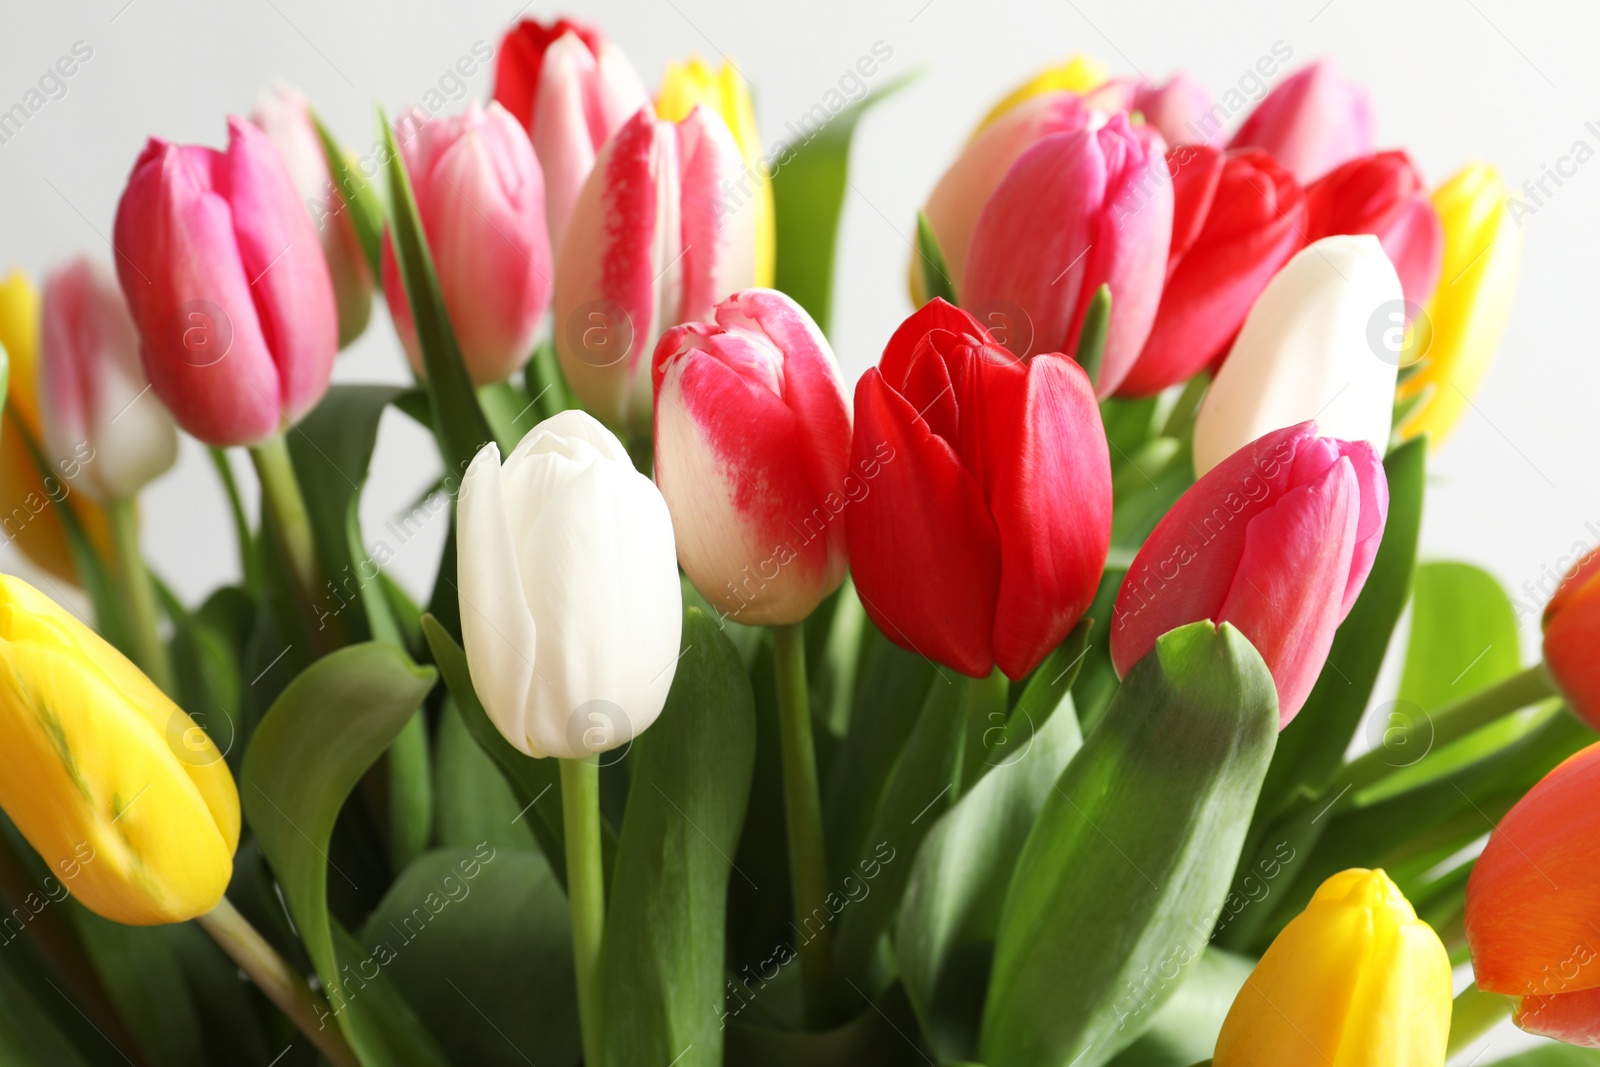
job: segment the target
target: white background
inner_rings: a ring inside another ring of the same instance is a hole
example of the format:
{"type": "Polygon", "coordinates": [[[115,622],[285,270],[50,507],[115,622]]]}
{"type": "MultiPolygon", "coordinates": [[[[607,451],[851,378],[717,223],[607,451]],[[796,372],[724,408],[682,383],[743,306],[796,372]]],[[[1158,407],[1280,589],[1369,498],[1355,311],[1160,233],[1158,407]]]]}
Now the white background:
{"type": "MultiPolygon", "coordinates": [[[[1600,151],[1600,20],[1592,3],[1532,4],[1510,0],[1242,0],[1207,2],[892,0],[817,0],[779,5],[703,0],[635,0],[605,4],[579,1],[573,13],[601,24],[653,86],[669,56],[732,57],[756,87],[759,122],[769,143],[820,100],[878,40],[894,50],[873,85],[917,69],[922,76],[867,117],[858,130],[836,276],[834,342],[849,380],[875,361],[889,332],[910,309],[903,282],[915,210],[992,100],[1037,68],[1079,50],[1158,81],[1182,66],[1222,94],[1280,40],[1294,51],[1293,64],[1331,54],[1372,93],[1381,146],[1406,146],[1435,185],[1474,156],[1495,161],[1515,188],[1585,143],[1600,151]]],[[[364,153],[374,143],[373,102],[395,109],[422,98],[478,40],[493,44],[517,11],[514,1],[332,4],[315,0],[143,0],[45,4],[6,0],[0,35],[0,111],[19,101],[53,62],[83,40],[94,56],[13,140],[0,146],[0,267],[15,263],[35,275],[82,248],[106,257],[115,201],[146,136],[222,145],[226,112],[248,113],[257,88],[278,77],[303,88],[346,145],[364,153]]],[[[1543,605],[1537,584],[1576,543],[1600,544],[1600,471],[1593,459],[1600,436],[1600,368],[1595,355],[1600,163],[1589,161],[1525,221],[1525,267],[1512,326],[1498,362],[1455,436],[1434,458],[1423,540],[1428,557],[1465,559],[1488,567],[1532,610],[1543,605]]],[[[186,440],[180,464],[143,495],[144,543],[156,569],[190,600],[235,577],[235,548],[223,498],[200,447],[186,440]]],[[[385,540],[401,580],[421,594],[430,586],[444,522],[440,518],[403,546],[383,524],[406,510],[439,471],[430,440],[399,414],[387,415],[362,516],[369,541],[385,540]]],[[[360,342],[339,361],[337,380],[409,380],[382,310],[360,342]]],[[[483,68],[465,87],[472,97],[488,98],[493,72],[483,68]]],[[[1528,613],[1522,631],[1527,655],[1536,655],[1537,615],[1528,613]]],[[[0,568],[27,571],[9,549],[0,549],[0,568]]],[[[528,14],[558,13],[540,0],[528,14]]]]}

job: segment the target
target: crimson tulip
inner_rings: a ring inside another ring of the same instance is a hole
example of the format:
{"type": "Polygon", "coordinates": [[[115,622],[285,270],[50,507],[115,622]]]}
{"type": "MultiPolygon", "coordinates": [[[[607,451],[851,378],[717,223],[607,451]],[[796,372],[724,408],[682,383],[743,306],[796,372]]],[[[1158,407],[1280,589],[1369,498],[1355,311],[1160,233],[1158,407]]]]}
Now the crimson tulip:
{"type": "Polygon", "coordinates": [[[1370,234],[1377,236],[1398,272],[1406,301],[1421,306],[1430,299],[1439,278],[1444,242],[1443,228],[1422,175],[1405,151],[1393,150],[1366,156],[1344,163],[1309,186],[1305,192],[1309,210],[1308,242],[1335,235],[1370,234]]]}
{"type": "Polygon", "coordinates": [[[1320,437],[1313,421],[1268,433],[1230,456],[1201,477],[1159,522],[1137,554],[1115,601],[1110,649],[1117,672],[1124,675],[1169,630],[1204,619],[1234,624],[1254,645],[1272,673],[1278,693],[1280,724],[1286,726],[1302,707],[1324,663],[1335,632],[1363,587],[1382,537],[1388,509],[1388,488],[1379,456],[1369,443],[1320,437]]]}
{"type": "Polygon", "coordinates": [[[1255,147],[1267,150],[1303,184],[1311,183],[1347,161],[1371,153],[1374,139],[1371,105],[1365,89],[1344,79],[1335,60],[1325,59],[1311,64],[1282,81],[1257,105],[1232,138],[1228,147],[1255,147]]]}
{"type": "Polygon", "coordinates": [[[870,490],[865,471],[850,472],[851,411],[831,348],[812,318],[788,296],[772,290],[753,289],[731,295],[714,308],[714,322],[694,322],[674,327],[663,334],[653,356],[655,476],[672,516],[679,560],[689,578],[715,608],[742,623],[768,625],[800,622],[843,581],[846,565],[845,514],[852,500],[870,490]]]}
{"type": "Polygon", "coordinates": [[[117,209],[114,229],[117,275],[142,341],[141,358],[152,388],[183,428],[206,443],[221,446],[258,444],[297,420],[325,395],[338,346],[339,328],[332,282],[316,229],[278,152],[264,132],[241,118],[230,116],[228,149],[175,145],[153,136],[135,163],[117,209]]]}
{"type": "Polygon", "coordinates": [[[1041,139],[1019,157],[990,198],[977,223],[959,289],[964,306],[981,309],[994,305],[1018,307],[1031,320],[1036,351],[1074,352],[1088,306],[1102,283],[1111,287],[1111,316],[1096,388],[1102,398],[1114,392],[1140,352],[1154,319],[1164,279],[1173,218],[1173,190],[1163,156],[1165,145],[1159,134],[1146,125],[1130,126],[1126,115],[1115,115],[1104,127],[1054,134],[1041,139]]]}
{"type": "Polygon", "coordinates": [[[878,367],[869,369],[856,385],[851,467],[869,481],[863,497],[852,504],[846,530],[854,581],[869,617],[890,640],[973,677],[987,677],[996,665],[1013,680],[1025,676],[1065,637],[1093,599],[1109,545],[1112,498],[1108,448],[1089,378],[1073,359],[1046,352],[1023,362],[999,344],[972,315],[936,299],[909,317],[891,337],[878,367]]]}
{"type": "Polygon", "coordinates": [[[1307,216],[1306,197],[1296,180],[1267,153],[1254,150],[1223,151],[1203,146],[1182,146],[1169,151],[1167,159],[1174,186],[1174,219],[1166,282],[1151,331],[1138,360],[1118,388],[1121,395],[1151,395],[1186,379],[1223,358],[1253,304],[1275,274],[1303,244],[1307,216]]]}

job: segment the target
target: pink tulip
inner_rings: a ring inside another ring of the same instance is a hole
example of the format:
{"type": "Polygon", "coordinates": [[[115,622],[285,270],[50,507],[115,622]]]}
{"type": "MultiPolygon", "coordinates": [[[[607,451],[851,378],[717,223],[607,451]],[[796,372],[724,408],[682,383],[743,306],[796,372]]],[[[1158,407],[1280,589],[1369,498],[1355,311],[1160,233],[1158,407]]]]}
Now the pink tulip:
{"type": "Polygon", "coordinates": [[[1116,76],[1086,95],[1085,100],[1089,107],[1109,112],[1140,112],[1144,122],[1157,129],[1169,146],[1205,143],[1212,138],[1196,137],[1207,123],[1202,121],[1215,104],[1208,89],[1191,75],[1181,71],[1174,74],[1164,85],[1157,86],[1136,76],[1116,76]]]}
{"type": "Polygon", "coordinates": [[[1110,651],[1119,674],[1124,674],[1170,630],[1200,620],[1232,623],[1253,643],[1271,671],[1278,691],[1280,725],[1287,725],[1303,706],[1322,668],[1336,630],[1362,589],[1381,540],[1388,508],[1388,489],[1380,459],[1370,444],[1320,437],[1313,421],[1265,434],[1200,477],[1157,525],[1134,559],[1114,606],[1110,651]]]}
{"type": "Polygon", "coordinates": [[[320,400],[326,390],[338,344],[338,320],[330,275],[314,226],[275,147],[263,132],[243,119],[230,116],[228,150],[176,145],[152,137],[136,162],[118,207],[113,234],[118,277],[141,337],[143,366],[154,390],[182,427],[199,439],[218,446],[257,444],[294,422],[320,400]]]}
{"type": "Polygon", "coordinates": [[[172,466],[177,456],[177,435],[170,415],[155,397],[145,395],[148,386],[140,361],[137,334],[112,271],[81,255],[46,277],[43,289],[41,317],[40,397],[46,456],[64,471],[70,463],[80,470],[75,483],[99,501],[128,499],[172,466]]]}
{"type": "Polygon", "coordinates": [[[850,473],[851,413],[835,359],[826,339],[808,314],[786,294],[752,288],[729,297],[714,308],[715,322],[694,322],[672,328],[662,336],[652,360],[655,395],[655,477],[671,513],[679,560],[691,581],[719,611],[741,623],[767,625],[802,621],[841,583],[846,569],[845,514],[851,502],[871,489],[864,473],[850,473]]]}
{"type": "Polygon", "coordinates": [[[547,25],[525,18],[502,38],[497,64],[494,97],[528,131],[545,176],[546,213],[552,246],[558,252],[577,198],[602,146],[625,121],[651,102],[647,90],[627,58],[596,29],[564,18],[547,25]]]}
{"type": "MultiPolygon", "coordinates": [[[[544,221],[544,188],[538,160],[511,116],[495,102],[485,109],[472,102],[461,116],[415,122],[404,116],[399,127],[400,149],[415,193],[419,214],[434,260],[445,305],[467,368],[476,386],[504,380],[528,361],[551,293],[551,256],[544,221]]],[[[383,252],[384,290],[392,315],[413,367],[423,374],[423,362],[392,242],[386,233],[383,252]]]]}
{"type": "Polygon", "coordinates": [[[1233,137],[1228,147],[1258,147],[1271,153],[1303,184],[1308,184],[1351,159],[1371,153],[1374,137],[1370,100],[1364,88],[1343,78],[1335,60],[1319,60],[1284,80],[1258,104],[1233,137]]]}
{"type": "Polygon", "coordinates": [[[649,109],[641,109],[604,147],[578,201],[556,271],[554,333],[556,349],[569,384],[592,413],[623,432],[642,435],[650,432],[652,387],[649,357],[661,333],[674,324],[709,320],[718,301],[753,284],[755,256],[754,212],[725,210],[723,184],[744,172],[739,150],[722,118],[699,106],[678,124],[655,118],[649,109]]]}
{"type": "Polygon", "coordinates": [[[1335,235],[1376,234],[1400,277],[1405,299],[1420,306],[1427,303],[1436,286],[1442,263],[1444,240],[1442,224],[1421,174],[1406,152],[1397,150],[1366,156],[1347,162],[1312,184],[1306,191],[1309,209],[1308,242],[1335,235]]]}
{"type": "Polygon", "coordinates": [[[1119,114],[1098,130],[1085,129],[1047,136],[1025,152],[1011,168],[979,217],[959,291],[964,306],[982,310],[992,303],[1014,305],[1031,319],[1035,352],[1075,353],[1085,311],[1100,285],[1108,284],[1112,299],[1107,341],[1096,387],[1101,398],[1116,390],[1141,350],[1154,319],[1164,279],[1173,218],[1173,191],[1163,154],[1166,145],[1149,126],[1132,126],[1119,114]]]}

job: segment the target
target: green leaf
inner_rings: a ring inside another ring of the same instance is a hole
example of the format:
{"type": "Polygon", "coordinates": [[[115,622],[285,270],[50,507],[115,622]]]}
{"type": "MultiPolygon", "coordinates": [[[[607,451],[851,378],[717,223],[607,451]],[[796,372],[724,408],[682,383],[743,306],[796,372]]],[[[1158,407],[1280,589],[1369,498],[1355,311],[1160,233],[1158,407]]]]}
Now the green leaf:
{"type": "Polygon", "coordinates": [[[485,841],[497,849],[541,850],[519,802],[492,759],[469,733],[452,698],[444,701],[433,746],[436,806],[436,839],[445,848],[469,848],[485,841]]]}
{"type": "Polygon", "coordinates": [[[12,1067],[90,1067],[88,1063],[35,997],[40,996],[56,996],[59,991],[46,991],[23,983],[5,966],[0,966],[0,1064],[12,1067]]]}
{"type": "Polygon", "coordinates": [[[1115,1067],[1187,1067],[1208,1056],[1213,1050],[1223,1022],[1237,994],[1254,968],[1255,960],[1212,947],[1207,949],[1171,998],[1153,1015],[1148,1029],[1112,1062],[1115,1067]]]}
{"type": "Polygon", "coordinates": [[[1072,691],[1080,726],[1085,735],[1091,733],[1101,720],[1120,683],[1110,656],[1109,638],[1115,599],[1126,576],[1126,567],[1108,565],[1102,576],[1093,601],[1086,615],[1091,621],[1084,658],[1078,667],[1072,691]]]}
{"type": "Polygon", "coordinates": [[[200,1020],[184,980],[169,927],[130,927],[102,918],[85,908],[74,908],[72,918],[117,1009],[148,1058],[164,1065],[199,1065],[205,1063],[200,1020]]]}
{"type": "Polygon", "coordinates": [[[1135,1039],[1176,987],[1176,976],[1202,953],[1221,906],[1278,733],[1275,685],[1263,661],[1237,629],[1200,622],[1170,632],[1130,671],[1107,714],[1059,779],[1024,846],[1004,906],[982,1026],[982,1060],[1021,1067],[1102,1064],[1135,1039]]]}
{"type": "Polygon", "coordinates": [[[312,111],[311,117],[322,145],[334,192],[339,201],[334,210],[346,209],[375,285],[381,287],[382,279],[381,260],[381,244],[384,225],[382,205],[376,191],[356,169],[351,167],[348,158],[317,115],[312,111]]]}
{"type": "Polygon", "coordinates": [[[1432,562],[1416,567],[1410,634],[1398,699],[1414,704],[1424,713],[1435,711],[1511,675],[1520,668],[1520,638],[1513,606],[1497,580],[1487,572],[1468,563],[1432,562]]]}
{"type": "Polygon", "coordinates": [[[1600,1063],[1600,1050],[1582,1048],[1552,1043],[1520,1053],[1506,1059],[1497,1060],[1486,1067],[1597,1067],[1600,1063]]]}
{"type": "Polygon", "coordinates": [[[950,276],[946,258],[926,213],[919,209],[917,218],[916,252],[921,281],[921,294],[924,302],[940,298],[953,305],[959,305],[954,283],[950,276]]]}
{"type": "Polygon", "coordinates": [[[509,453],[542,417],[538,406],[519,385],[511,381],[502,381],[481,387],[477,391],[478,400],[504,456],[509,453]]]}
{"type": "Polygon", "coordinates": [[[1084,314],[1076,356],[1077,361],[1087,374],[1091,383],[1097,388],[1106,344],[1111,306],[1111,293],[1108,284],[1102,284],[1096,291],[1084,314]]]}
{"type": "Polygon", "coordinates": [[[340,649],[315,662],[287,686],[257,728],[244,759],[239,788],[244,815],[278,879],[285,900],[345,1036],[368,1067],[444,1064],[434,1041],[399,1000],[381,992],[388,981],[382,972],[359,988],[347,988],[327,900],[330,839],[341,807],[353,787],[407,724],[437,679],[434,670],[415,666],[405,654],[389,644],[367,643],[340,649]]]}
{"type": "MultiPolygon", "coordinates": [[[[725,1062],[728,1067],[925,1067],[933,1061],[915,1041],[917,1022],[899,986],[894,987],[850,1021],[831,1030],[816,1032],[780,1030],[755,1024],[742,1017],[742,1012],[757,1010],[763,998],[775,995],[758,975],[729,997],[725,1062]]],[[[798,969],[792,963],[787,970],[798,969]]]]}
{"type": "MultiPolygon", "coordinates": [[[[811,672],[812,707],[833,736],[841,738],[847,734],[862,660],[868,623],[864,607],[852,581],[847,577],[833,598],[833,608],[824,639],[815,643],[821,652],[820,661],[811,672]]],[[[808,648],[814,647],[808,633],[808,648]]]]}
{"type": "Polygon", "coordinates": [[[724,996],[724,928],[732,854],[737,847],[753,768],[756,730],[751,686],[735,648],[708,617],[692,607],[685,612],[682,639],[684,649],[664,708],[654,725],[634,741],[630,757],[632,780],[611,885],[603,965],[607,1062],[620,1067],[652,1063],[721,1067],[723,1026],[714,1007],[724,996]]]}
{"type": "Polygon", "coordinates": [[[848,178],[848,157],[854,130],[863,113],[908,83],[912,75],[905,75],[885,85],[831,116],[821,128],[797,145],[791,145],[779,159],[772,175],[775,209],[777,258],[775,287],[794,298],[826,333],[830,320],[833,274],[838,227],[848,178]]]}
{"type": "Polygon", "coordinates": [[[209,1064],[236,1063],[253,1067],[267,1067],[283,1049],[268,1034],[262,1020],[269,1017],[283,1030],[292,1026],[253,984],[242,978],[238,967],[196,923],[185,923],[165,928],[196,1009],[209,1064]]]}
{"type": "Polygon", "coordinates": [[[560,412],[579,406],[571,393],[559,364],[552,338],[546,338],[535,350],[533,357],[524,369],[524,384],[526,393],[535,407],[535,424],[560,412]]]}

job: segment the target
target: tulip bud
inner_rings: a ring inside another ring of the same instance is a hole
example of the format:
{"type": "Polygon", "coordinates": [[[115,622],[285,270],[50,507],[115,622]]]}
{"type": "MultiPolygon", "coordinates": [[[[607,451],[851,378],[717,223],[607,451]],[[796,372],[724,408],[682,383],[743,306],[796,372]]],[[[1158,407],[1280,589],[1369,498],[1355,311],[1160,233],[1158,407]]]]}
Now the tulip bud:
{"type": "Polygon", "coordinates": [[[1267,434],[1226,459],[1197,480],[1153,529],[1128,570],[1114,607],[1110,649],[1118,674],[1124,674],[1170,630],[1201,620],[1232,623],[1252,642],[1272,673],[1278,692],[1281,725],[1286,726],[1302,707],[1320,673],[1338,627],[1362,589],[1382,537],[1389,505],[1386,478],[1378,456],[1368,443],[1319,436],[1316,423],[1308,422],[1267,434]]]}
{"type": "Polygon", "coordinates": [[[844,511],[851,500],[870,490],[860,475],[850,476],[851,413],[831,347],[808,314],[783,293],[757,289],[735,294],[715,307],[715,323],[688,323],[665,332],[652,359],[655,392],[655,476],[672,516],[679,560],[691,581],[721,613],[742,623],[766,625],[801,622],[842,582],[846,567],[844,511]]]}
{"type": "Polygon", "coordinates": [[[1149,126],[1131,127],[1120,114],[1103,127],[1047,136],[1022,154],[1003,179],[978,219],[959,289],[963,304],[981,309],[993,304],[1018,306],[1031,322],[1034,342],[1023,358],[1035,351],[1075,353],[1085,311],[1102,283],[1111,287],[1111,311],[1102,364],[1095,384],[1100,397],[1111,395],[1128,372],[1149,334],[1161,293],[1173,221],[1173,190],[1164,158],[1165,144],[1149,126]]]}
{"type": "Polygon", "coordinates": [[[722,193],[725,181],[736,181],[745,166],[726,124],[710,108],[696,107],[680,124],[658,119],[642,109],[605,145],[578,201],[556,270],[554,342],[568,383],[587,408],[609,424],[631,434],[648,434],[651,424],[651,376],[648,358],[662,332],[676,323],[708,320],[717,301],[753,283],[755,256],[754,213],[729,210],[722,193]]]}
{"type": "Polygon", "coordinates": [[[60,470],[80,464],[77,485],[102,502],[132,498],[143,486],[169,469],[177,457],[177,434],[170,415],[154,397],[144,397],[148,387],[140,364],[137,335],[112,272],[81,255],[45,279],[42,324],[42,404],[45,427],[44,451],[60,470]]]}
{"type": "Polygon", "coordinates": [[[1484,991],[1522,997],[1514,1021],[1524,1030],[1586,1047],[1600,1047],[1600,935],[1594,927],[1600,912],[1600,873],[1594,858],[1600,851],[1600,744],[1593,744],[1568,758],[1539,781],[1498,823],[1473,868],[1467,884],[1464,925],[1477,986],[1484,991]]]}
{"type": "Polygon", "coordinates": [[[311,118],[309,107],[303,95],[287,85],[259,93],[252,121],[265,132],[281,154],[298,195],[313,218],[332,280],[338,316],[340,348],[346,347],[363,332],[370,318],[373,278],[349,212],[331,177],[323,144],[311,118]]]}
{"type": "Polygon", "coordinates": [[[1315,418],[1327,436],[1368,442],[1378,456],[1386,453],[1400,353],[1385,344],[1392,316],[1402,314],[1403,302],[1398,275],[1376,238],[1364,235],[1325,238],[1297,253],[1268,284],[1251,309],[1202,404],[1194,427],[1193,448],[1196,474],[1203,474],[1259,436],[1315,418]]]}
{"type": "Polygon", "coordinates": [[[1109,452],[1091,386],[1078,363],[1059,353],[1040,353],[1025,362],[996,343],[974,317],[937,299],[909,317],[890,339],[879,366],[868,370],[857,384],[850,468],[867,483],[864,496],[852,503],[846,530],[854,581],[869,618],[895,643],[974,677],[987,677],[996,665],[1013,680],[1025,676],[1064,638],[1093,600],[1109,545],[1111,513],[1109,452]]]}
{"type": "Polygon", "coordinates": [[[1252,150],[1224,152],[1203,146],[1184,146],[1170,150],[1167,159],[1174,187],[1174,222],[1165,283],[1153,326],[1136,363],[1118,388],[1121,395],[1148,396],[1189,378],[1222,358],[1254,303],[1276,273],[1302,245],[1307,213],[1304,194],[1293,177],[1266,153],[1252,150]]]}
{"type": "Polygon", "coordinates": [[[1398,888],[1381,870],[1350,869],[1330,877],[1319,887],[1308,906],[1281,931],[1240,990],[1222,1026],[1212,1063],[1221,1067],[1444,1067],[1452,1008],[1452,976],[1448,954],[1434,929],[1420,919],[1398,888]]]}
{"type": "Polygon", "coordinates": [[[589,415],[569,409],[533,427],[502,466],[496,444],[486,444],[469,467],[459,490],[458,577],[463,643],[476,690],[494,724],[512,745],[531,756],[581,759],[625,744],[652,724],[664,705],[679,654],[682,607],[671,520],[665,502],[651,480],[636,472],[621,442],[589,415]]]}
{"type": "Polygon", "coordinates": [[[1205,117],[1213,108],[1214,102],[1209,90],[1193,76],[1181,71],[1174,74],[1164,85],[1157,87],[1141,79],[1136,87],[1130,109],[1142,114],[1145,121],[1156,128],[1168,144],[1173,146],[1206,143],[1211,138],[1201,133],[1206,124],[1205,117]]]}
{"type": "Polygon", "coordinates": [[[1277,85],[1248,116],[1230,142],[1229,147],[1255,147],[1269,152],[1301,182],[1308,185],[1346,161],[1372,153],[1374,137],[1370,100],[1365,89],[1344,79],[1335,60],[1325,58],[1307,66],[1277,85]]]}
{"type": "Polygon", "coordinates": [[[775,277],[775,207],[771,182],[758,131],[752,100],[743,78],[732,63],[725,62],[716,72],[697,56],[685,64],[669,62],[663,78],[656,106],[659,118],[679,123],[697,106],[705,106],[717,112],[729,128],[743,158],[744,169],[739,179],[724,192],[727,210],[742,211],[748,206],[754,212],[755,266],[755,286],[769,289],[775,277]]]}
{"type": "Polygon", "coordinates": [[[129,661],[86,626],[19,578],[0,574],[0,731],[8,757],[0,763],[0,806],[69,892],[96,913],[124,924],[141,925],[182,922],[210,911],[221,899],[229,881],[240,828],[239,798],[222,754],[200,728],[129,661]]]}
{"type": "Polygon", "coordinates": [[[1487,163],[1470,164],[1434,192],[1432,200],[1442,222],[1444,250],[1439,284],[1411,343],[1422,362],[1418,370],[1398,386],[1400,402],[1422,399],[1399,426],[1400,433],[1406,440],[1427,432],[1435,446],[1448,437],[1487,373],[1504,337],[1514,300],[1521,259],[1521,232],[1508,205],[1508,194],[1498,172],[1487,163]]]}
{"type": "Polygon", "coordinates": [[[1430,201],[1421,174],[1404,151],[1391,151],[1355,159],[1331,171],[1306,189],[1309,216],[1308,241],[1339,234],[1372,234],[1378,237],[1400,277],[1405,300],[1419,306],[1426,303],[1437,285],[1443,248],[1443,233],[1438,214],[1430,201]]]}
{"type": "Polygon", "coordinates": [[[529,134],[543,172],[545,185],[545,212],[552,250],[559,252],[574,205],[602,146],[625,121],[650,102],[644,84],[623,53],[593,27],[562,18],[547,26],[525,18],[503,36],[497,61],[494,97],[529,134]]]}
{"type": "Polygon", "coordinates": [[[154,391],[184,429],[208,444],[221,446],[257,444],[295,422],[323,398],[338,345],[337,311],[330,276],[314,226],[273,143],[254,125],[232,116],[226,152],[150,139],[134,166],[117,209],[114,231],[118,277],[142,342],[142,360],[154,391]]]}
{"type": "Polygon", "coordinates": [[[1012,109],[1037,96],[1065,91],[1080,95],[1088,93],[1105,83],[1109,76],[1108,70],[1094,58],[1083,54],[1075,54],[1064,63],[1046,69],[1013,90],[991,108],[974,133],[974,138],[1012,109]]]}
{"type": "MultiPolygon", "coordinates": [[[[472,101],[463,115],[430,120],[404,116],[398,126],[400,147],[438,275],[440,289],[466,367],[475,386],[506,380],[531,358],[536,333],[549,303],[552,273],[549,241],[544,222],[544,187],[539,164],[527,140],[503,107],[493,101],[485,110],[472,101]]],[[[418,374],[424,373],[424,363],[392,241],[386,232],[383,250],[384,293],[410,362],[418,374]]]]}
{"type": "Polygon", "coordinates": [[[1573,712],[1600,730],[1600,662],[1595,661],[1594,650],[1600,642],[1600,561],[1600,548],[1586,554],[1566,573],[1543,613],[1543,656],[1550,672],[1573,712]]]}

